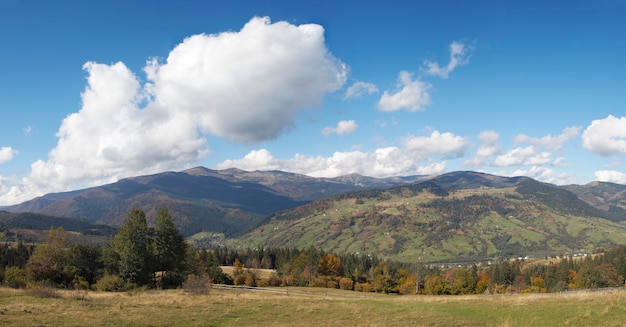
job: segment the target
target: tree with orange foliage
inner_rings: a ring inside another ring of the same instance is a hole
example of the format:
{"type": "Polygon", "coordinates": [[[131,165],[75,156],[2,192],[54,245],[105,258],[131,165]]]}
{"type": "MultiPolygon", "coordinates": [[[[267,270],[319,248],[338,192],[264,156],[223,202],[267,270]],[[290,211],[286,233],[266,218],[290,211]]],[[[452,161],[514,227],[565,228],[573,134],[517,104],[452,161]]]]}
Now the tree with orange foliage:
{"type": "Polygon", "coordinates": [[[339,276],[343,275],[343,269],[341,265],[341,259],[333,254],[329,253],[318,260],[318,273],[322,275],[329,276],[339,276]]]}
{"type": "Polygon", "coordinates": [[[410,275],[403,279],[403,280],[401,284],[400,283],[398,289],[401,294],[414,294],[416,291],[416,279],[417,281],[416,275],[410,275]]]}
{"type": "Polygon", "coordinates": [[[491,279],[488,273],[484,272],[478,276],[478,282],[476,283],[475,292],[476,294],[480,294],[484,293],[487,289],[489,285],[491,279]]]}

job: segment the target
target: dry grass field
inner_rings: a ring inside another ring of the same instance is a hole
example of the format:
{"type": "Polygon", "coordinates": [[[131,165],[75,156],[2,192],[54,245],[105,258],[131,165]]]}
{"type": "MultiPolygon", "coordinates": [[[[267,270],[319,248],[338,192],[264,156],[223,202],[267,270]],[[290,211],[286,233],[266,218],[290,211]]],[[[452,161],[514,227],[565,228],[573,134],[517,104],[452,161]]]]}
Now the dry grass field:
{"type": "Polygon", "coordinates": [[[626,291],[598,292],[538,295],[422,296],[403,296],[348,292],[336,290],[304,288],[293,288],[289,295],[240,290],[212,290],[206,295],[187,294],[180,290],[115,293],[105,293],[86,291],[55,291],[47,297],[27,290],[0,288],[0,325],[5,326],[624,326],[626,322],[626,310],[622,307],[626,300],[626,291]]]}
{"type": "MultiPolygon", "coordinates": [[[[270,269],[258,269],[252,268],[254,269],[249,269],[253,272],[258,276],[258,278],[266,280],[270,278],[275,272],[276,274],[276,270],[270,269]]],[[[232,266],[220,266],[220,269],[225,273],[231,276],[232,277],[234,277],[234,267],[232,266]]],[[[248,270],[248,268],[245,269],[248,270]]]]}

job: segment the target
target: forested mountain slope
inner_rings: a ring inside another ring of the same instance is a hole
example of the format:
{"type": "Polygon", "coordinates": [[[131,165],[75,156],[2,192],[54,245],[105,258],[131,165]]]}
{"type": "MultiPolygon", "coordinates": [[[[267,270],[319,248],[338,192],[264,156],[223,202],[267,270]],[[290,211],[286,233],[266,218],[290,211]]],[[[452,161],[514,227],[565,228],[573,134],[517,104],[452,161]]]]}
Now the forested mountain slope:
{"type": "Polygon", "coordinates": [[[250,172],[237,169],[213,170],[202,167],[197,167],[181,172],[166,172],[157,174],[124,179],[114,183],[73,192],[49,194],[15,206],[7,207],[2,209],[13,212],[33,212],[47,215],[71,217],[113,226],[121,225],[132,208],[142,208],[146,213],[149,221],[153,224],[157,211],[162,207],[168,208],[184,235],[191,235],[203,231],[208,231],[235,235],[247,231],[264,217],[274,212],[296,207],[316,199],[352,190],[363,189],[370,187],[388,187],[402,183],[418,180],[420,176],[400,178],[376,179],[355,174],[333,178],[315,178],[303,175],[276,171],[260,171],[250,172]]]}
{"type": "Polygon", "coordinates": [[[626,226],[607,219],[607,213],[581,200],[573,193],[565,189],[526,178],[508,178],[472,172],[454,172],[423,182],[386,189],[373,189],[350,192],[315,201],[300,207],[276,213],[254,230],[231,243],[235,246],[253,247],[260,246],[287,246],[301,248],[313,246],[337,253],[366,253],[407,262],[417,261],[430,262],[450,260],[477,261],[507,257],[552,255],[562,253],[590,252],[599,247],[621,244],[626,240],[626,226]]]}

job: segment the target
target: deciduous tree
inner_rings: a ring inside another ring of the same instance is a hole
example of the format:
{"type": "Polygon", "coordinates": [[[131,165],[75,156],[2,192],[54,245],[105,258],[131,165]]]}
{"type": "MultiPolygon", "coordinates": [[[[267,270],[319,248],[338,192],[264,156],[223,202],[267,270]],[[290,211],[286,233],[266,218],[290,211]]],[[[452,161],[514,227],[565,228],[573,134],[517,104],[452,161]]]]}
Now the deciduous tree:
{"type": "Polygon", "coordinates": [[[71,245],[68,239],[68,235],[62,227],[51,228],[47,236],[46,242],[37,246],[30,258],[26,266],[26,271],[28,276],[35,281],[43,281],[63,287],[68,287],[73,279],[76,272],[75,268],[70,267],[71,261],[70,253],[71,245]]]}

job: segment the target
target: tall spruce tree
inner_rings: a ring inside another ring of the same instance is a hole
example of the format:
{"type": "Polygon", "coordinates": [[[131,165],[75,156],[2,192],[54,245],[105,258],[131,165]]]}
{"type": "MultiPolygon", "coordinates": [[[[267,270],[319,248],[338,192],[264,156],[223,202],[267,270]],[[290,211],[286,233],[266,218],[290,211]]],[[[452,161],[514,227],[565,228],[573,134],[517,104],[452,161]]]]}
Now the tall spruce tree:
{"type": "Polygon", "coordinates": [[[145,214],[143,210],[138,208],[133,208],[129,213],[127,219],[116,235],[113,241],[113,249],[119,255],[118,270],[118,274],[125,282],[138,285],[154,285],[154,257],[152,251],[152,241],[150,236],[145,214]]]}
{"type": "Polygon", "coordinates": [[[174,224],[172,217],[166,208],[161,208],[158,213],[155,226],[155,255],[157,264],[156,268],[161,274],[161,288],[174,288],[180,286],[184,281],[189,268],[187,257],[188,251],[188,246],[183,236],[174,224]]]}

